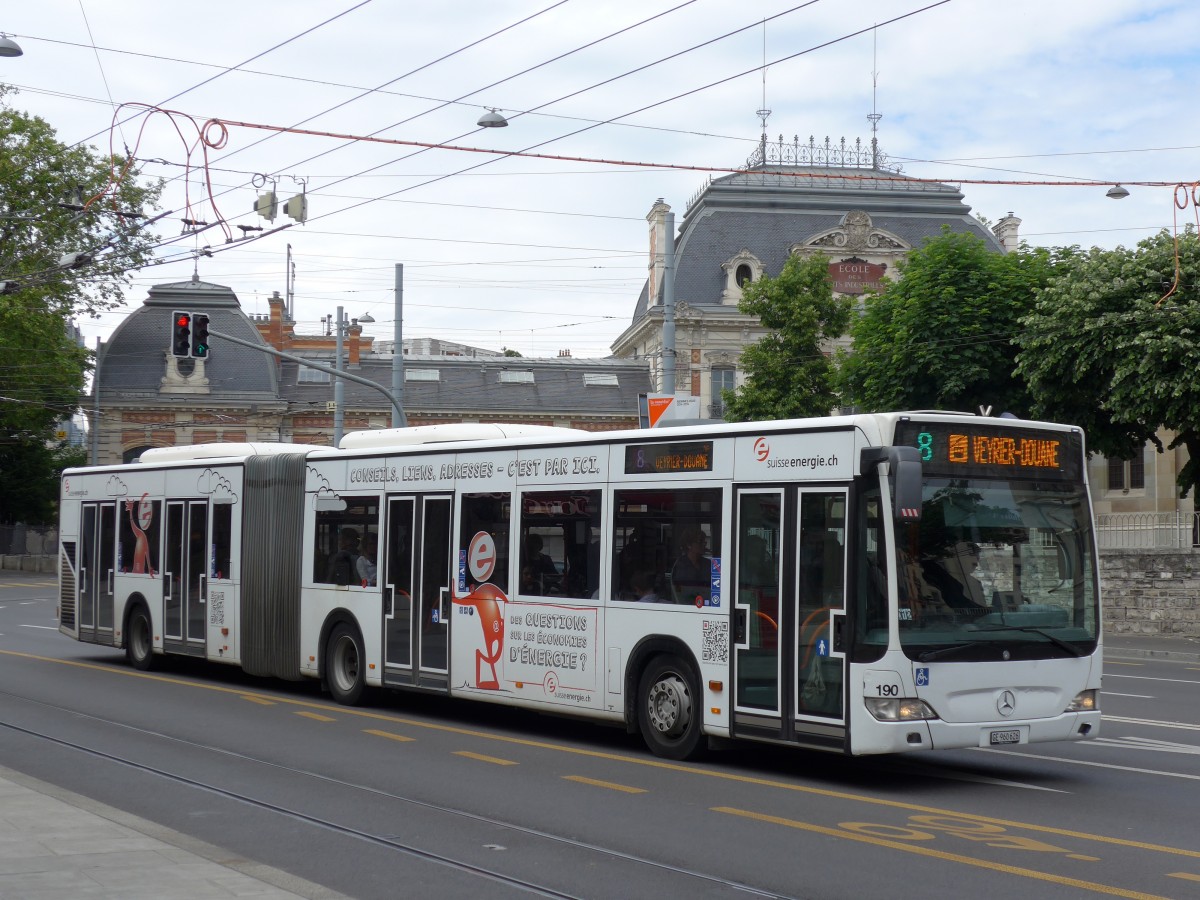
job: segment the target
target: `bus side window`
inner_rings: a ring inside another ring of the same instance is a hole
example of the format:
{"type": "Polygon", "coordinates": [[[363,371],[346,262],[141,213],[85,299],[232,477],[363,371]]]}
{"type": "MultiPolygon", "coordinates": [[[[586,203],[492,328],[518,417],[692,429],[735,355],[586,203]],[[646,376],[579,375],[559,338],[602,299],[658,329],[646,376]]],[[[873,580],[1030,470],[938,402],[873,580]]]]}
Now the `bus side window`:
{"type": "Polygon", "coordinates": [[[659,602],[703,606],[711,599],[712,558],[720,553],[721,492],[717,489],[679,489],[675,490],[619,490],[614,493],[615,510],[613,544],[614,559],[613,600],[659,602]]]}
{"type": "Polygon", "coordinates": [[[346,508],[339,510],[317,510],[315,522],[313,565],[313,582],[318,584],[361,585],[357,567],[358,559],[361,554],[364,535],[369,532],[377,533],[379,526],[379,497],[342,497],[346,508]]]}
{"type": "Polygon", "coordinates": [[[519,593],[530,595],[553,595],[592,599],[597,595],[599,580],[601,492],[564,489],[550,491],[521,493],[519,593]]]}

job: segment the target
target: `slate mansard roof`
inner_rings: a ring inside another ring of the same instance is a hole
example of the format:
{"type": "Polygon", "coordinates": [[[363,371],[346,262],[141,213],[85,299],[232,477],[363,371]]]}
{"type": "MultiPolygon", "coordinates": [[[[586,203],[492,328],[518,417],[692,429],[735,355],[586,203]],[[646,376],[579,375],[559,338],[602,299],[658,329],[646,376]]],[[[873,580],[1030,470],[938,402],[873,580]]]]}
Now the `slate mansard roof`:
{"type": "MultiPolygon", "coordinates": [[[[111,401],[158,397],[171,335],[172,312],[176,310],[209,313],[211,330],[225,333],[256,343],[262,343],[257,330],[241,309],[236,296],[230,288],[197,280],[152,286],[141,308],[134,310],[102,345],[99,384],[101,397],[111,401]]],[[[212,397],[227,400],[270,401],[279,398],[275,363],[268,354],[215,339],[206,368],[212,397]]]]}
{"type": "MultiPolygon", "coordinates": [[[[677,237],[675,299],[693,306],[719,305],[725,278],[720,265],[746,249],[756,257],[770,276],[779,274],[791,247],[837,227],[847,213],[856,209],[869,214],[873,228],[889,232],[914,248],[940,233],[944,224],[954,233],[974,233],[999,253],[1002,249],[995,235],[973,217],[961,191],[951,185],[918,180],[901,174],[866,168],[765,165],[716,179],[703,187],[688,205],[677,237]]],[[[643,288],[632,318],[635,324],[648,314],[648,282],[643,288]]]]}
{"type": "MultiPolygon", "coordinates": [[[[442,413],[452,416],[485,414],[547,416],[566,418],[581,416],[631,416],[638,410],[638,394],[652,390],[645,361],[614,359],[543,359],[499,356],[486,358],[405,358],[402,402],[406,410],[426,416],[442,413]]],[[[295,409],[324,409],[331,396],[331,382],[299,381],[300,364],[284,360],[281,371],[281,393],[295,409]]],[[[364,357],[359,367],[347,370],[391,390],[392,366],[391,356],[364,357]]],[[[343,394],[346,409],[377,408],[388,403],[383,394],[364,385],[346,381],[343,394]]],[[[327,365],[329,360],[313,359],[327,365]]]]}

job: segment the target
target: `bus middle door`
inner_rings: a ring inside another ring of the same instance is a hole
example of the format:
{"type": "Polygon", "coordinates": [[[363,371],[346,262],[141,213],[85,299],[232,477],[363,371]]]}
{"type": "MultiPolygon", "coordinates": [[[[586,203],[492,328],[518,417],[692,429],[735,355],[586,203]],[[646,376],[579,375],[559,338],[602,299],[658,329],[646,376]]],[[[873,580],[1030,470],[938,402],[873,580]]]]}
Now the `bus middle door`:
{"type": "Polygon", "coordinates": [[[386,528],[387,550],[383,575],[384,684],[413,686],[445,690],[448,684],[448,627],[451,542],[451,497],[438,495],[389,496],[386,528]]]}

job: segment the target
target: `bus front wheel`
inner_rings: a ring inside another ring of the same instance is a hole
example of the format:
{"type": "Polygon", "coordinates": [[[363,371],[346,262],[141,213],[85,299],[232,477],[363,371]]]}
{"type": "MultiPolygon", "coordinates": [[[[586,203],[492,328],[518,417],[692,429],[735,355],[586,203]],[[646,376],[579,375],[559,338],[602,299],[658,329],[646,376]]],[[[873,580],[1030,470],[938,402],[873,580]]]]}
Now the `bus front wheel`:
{"type": "Polygon", "coordinates": [[[702,738],[702,711],[700,694],[693,668],[675,655],[657,656],[642,673],[637,697],[639,727],[645,742],[654,754],[667,759],[684,760],[698,755],[702,738]]]}
{"type": "Polygon", "coordinates": [[[325,655],[325,678],[333,699],[341,705],[358,705],[365,689],[364,658],[361,639],[355,629],[344,623],[339,623],[330,634],[325,655]]]}
{"type": "Polygon", "coordinates": [[[151,669],[153,665],[153,645],[150,618],[144,606],[138,606],[129,614],[125,634],[125,649],[127,661],[133,668],[144,671],[151,669]]]}

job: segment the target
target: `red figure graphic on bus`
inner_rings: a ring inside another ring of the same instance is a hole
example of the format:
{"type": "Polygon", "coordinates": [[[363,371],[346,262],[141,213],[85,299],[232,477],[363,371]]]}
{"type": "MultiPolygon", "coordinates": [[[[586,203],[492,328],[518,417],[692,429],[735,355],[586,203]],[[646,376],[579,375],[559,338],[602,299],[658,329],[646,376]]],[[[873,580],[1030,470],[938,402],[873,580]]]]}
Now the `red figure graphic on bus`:
{"type": "Polygon", "coordinates": [[[135,500],[125,500],[126,510],[129,516],[130,525],[135,535],[135,545],[133,562],[131,571],[136,574],[146,574],[155,575],[150,555],[149,541],[143,529],[149,527],[153,519],[153,504],[147,499],[149,495],[144,493],[140,500],[136,501],[137,511],[137,521],[134,516],[135,500]]]}
{"type": "Polygon", "coordinates": [[[502,658],[504,625],[502,605],[507,599],[502,591],[490,582],[477,586],[464,597],[453,600],[456,605],[474,607],[480,621],[484,637],[484,651],[476,650],[476,687],[486,690],[500,690],[496,665],[502,658]],[[482,680],[482,666],[486,663],[490,669],[490,679],[482,680]]]}

